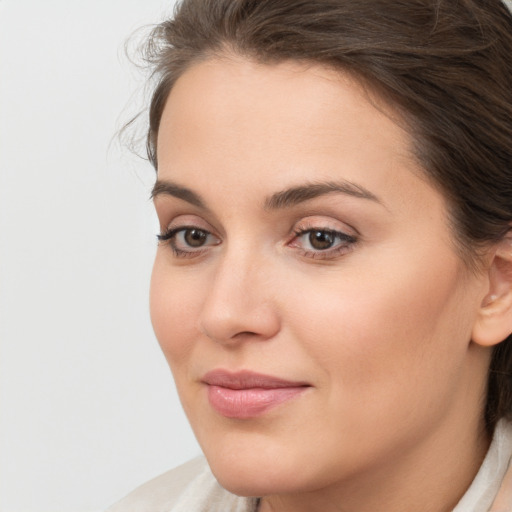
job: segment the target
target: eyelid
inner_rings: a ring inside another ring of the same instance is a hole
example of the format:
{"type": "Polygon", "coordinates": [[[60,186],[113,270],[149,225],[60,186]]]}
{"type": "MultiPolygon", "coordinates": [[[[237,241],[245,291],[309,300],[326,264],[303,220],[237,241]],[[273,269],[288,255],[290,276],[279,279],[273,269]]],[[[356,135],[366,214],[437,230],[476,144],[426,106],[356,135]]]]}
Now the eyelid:
{"type": "Polygon", "coordinates": [[[176,228],[192,228],[199,229],[213,233],[217,230],[206,220],[202,216],[188,213],[181,213],[173,212],[173,215],[166,215],[161,217],[160,223],[161,231],[163,232],[167,232],[176,228]]]}
{"type": "Polygon", "coordinates": [[[302,219],[295,223],[292,230],[295,233],[302,231],[314,230],[314,229],[337,232],[356,238],[360,237],[358,230],[351,226],[332,217],[328,216],[314,215],[302,219]]]}

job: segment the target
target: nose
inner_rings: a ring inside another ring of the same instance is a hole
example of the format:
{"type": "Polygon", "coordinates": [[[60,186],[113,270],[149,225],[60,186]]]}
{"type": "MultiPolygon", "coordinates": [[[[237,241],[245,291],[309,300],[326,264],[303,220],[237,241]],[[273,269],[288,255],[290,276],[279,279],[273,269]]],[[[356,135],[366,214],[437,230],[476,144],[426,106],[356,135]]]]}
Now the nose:
{"type": "Polygon", "coordinates": [[[259,262],[254,259],[235,258],[226,258],[217,265],[200,314],[199,323],[200,331],[215,342],[227,345],[231,345],[250,340],[259,341],[269,340],[277,334],[280,328],[280,319],[274,299],[274,283],[269,274],[268,269],[264,262],[259,262]]]}

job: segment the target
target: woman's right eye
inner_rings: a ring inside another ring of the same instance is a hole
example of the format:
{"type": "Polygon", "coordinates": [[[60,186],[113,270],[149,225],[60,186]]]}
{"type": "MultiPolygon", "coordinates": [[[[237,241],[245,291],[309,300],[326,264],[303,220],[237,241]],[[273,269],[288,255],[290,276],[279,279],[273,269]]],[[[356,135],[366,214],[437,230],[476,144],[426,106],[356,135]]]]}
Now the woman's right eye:
{"type": "Polygon", "coordinates": [[[220,244],[220,240],[209,231],[193,226],[183,226],[176,228],[172,228],[157,236],[159,241],[170,245],[175,255],[179,257],[196,256],[203,253],[208,247],[220,244]]]}

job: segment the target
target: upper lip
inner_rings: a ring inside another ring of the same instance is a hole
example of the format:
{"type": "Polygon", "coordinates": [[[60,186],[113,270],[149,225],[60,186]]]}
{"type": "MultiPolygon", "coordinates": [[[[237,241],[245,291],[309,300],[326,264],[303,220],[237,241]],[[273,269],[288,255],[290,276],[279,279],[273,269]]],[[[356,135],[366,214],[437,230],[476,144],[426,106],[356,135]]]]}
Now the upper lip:
{"type": "Polygon", "coordinates": [[[303,387],[310,385],[302,381],[290,381],[277,377],[267,375],[245,370],[236,372],[230,372],[226,370],[217,369],[206,373],[201,380],[207,384],[236,390],[241,389],[261,388],[268,389],[295,387],[303,387]]]}

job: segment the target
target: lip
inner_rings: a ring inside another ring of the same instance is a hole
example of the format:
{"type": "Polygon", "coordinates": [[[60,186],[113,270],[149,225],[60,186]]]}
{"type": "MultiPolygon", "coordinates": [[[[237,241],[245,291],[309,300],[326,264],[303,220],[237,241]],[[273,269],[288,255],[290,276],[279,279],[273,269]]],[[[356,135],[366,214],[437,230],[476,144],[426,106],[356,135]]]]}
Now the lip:
{"type": "Polygon", "coordinates": [[[279,378],[250,371],[229,372],[225,370],[213,370],[203,376],[202,382],[207,385],[208,400],[213,409],[220,414],[228,418],[247,419],[259,416],[271,409],[292,399],[303,393],[311,385],[301,381],[290,381],[279,378]]]}

